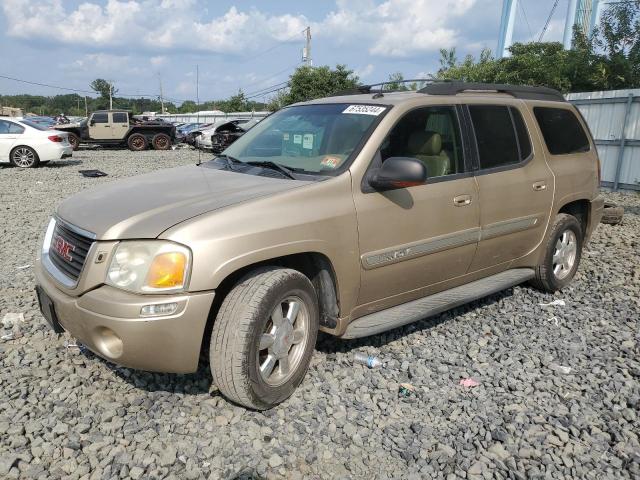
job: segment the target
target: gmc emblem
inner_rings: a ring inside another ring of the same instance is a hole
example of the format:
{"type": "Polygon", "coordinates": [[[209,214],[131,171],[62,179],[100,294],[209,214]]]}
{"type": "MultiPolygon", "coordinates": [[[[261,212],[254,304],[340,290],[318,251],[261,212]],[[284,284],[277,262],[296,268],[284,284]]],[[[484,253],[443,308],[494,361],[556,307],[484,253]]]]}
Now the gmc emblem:
{"type": "Polygon", "coordinates": [[[68,262],[72,262],[73,258],[71,254],[75,249],[75,246],[71,244],[61,237],[56,235],[53,240],[53,247],[56,252],[63,258],[68,262]]]}

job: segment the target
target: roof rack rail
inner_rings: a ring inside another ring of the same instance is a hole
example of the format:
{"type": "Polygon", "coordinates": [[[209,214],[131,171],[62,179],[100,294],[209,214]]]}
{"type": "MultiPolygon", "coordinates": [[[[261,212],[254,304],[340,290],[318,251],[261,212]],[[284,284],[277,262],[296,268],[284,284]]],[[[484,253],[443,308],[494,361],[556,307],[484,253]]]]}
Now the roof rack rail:
{"type": "Polygon", "coordinates": [[[524,86],[504,84],[476,83],[457,81],[432,82],[417,92],[432,95],[455,95],[467,91],[492,91],[509,94],[516,98],[532,100],[566,101],[562,94],[557,90],[545,87],[540,87],[524,86]]]}
{"type": "Polygon", "coordinates": [[[434,79],[429,79],[419,78],[421,79],[393,80],[372,84],[364,85],[360,85],[354,88],[343,90],[331,95],[332,96],[357,95],[359,94],[382,93],[388,93],[402,91],[413,91],[408,89],[384,89],[384,85],[392,85],[409,83],[424,84],[434,82],[434,79]],[[379,87],[381,88],[374,89],[374,87],[379,87]]]}

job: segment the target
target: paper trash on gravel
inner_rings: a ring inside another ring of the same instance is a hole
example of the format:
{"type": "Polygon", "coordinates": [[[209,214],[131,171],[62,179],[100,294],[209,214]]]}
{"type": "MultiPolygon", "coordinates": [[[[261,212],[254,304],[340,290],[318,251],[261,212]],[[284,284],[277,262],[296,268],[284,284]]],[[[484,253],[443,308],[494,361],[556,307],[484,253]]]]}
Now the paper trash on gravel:
{"type": "Polygon", "coordinates": [[[10,312],[5,314],[2,320],[2,325],[3,323],[4,328],[8,329],[19,323],[24,323],[24,313],[14,313],[10,312]]]}
{"type": "Polygon", "coordinates": [[[566,304],[566,302],[560,298],[549,303],[539,303],[539,306],[545,307],[552,306],[565,306],[566,304]]]}
{"type": "Polygon", "coordinates": [[[472,378],[466,378],[460,380],[459,385],[470,388],[475,387],[480,385],[481,384],[472,378]]]}

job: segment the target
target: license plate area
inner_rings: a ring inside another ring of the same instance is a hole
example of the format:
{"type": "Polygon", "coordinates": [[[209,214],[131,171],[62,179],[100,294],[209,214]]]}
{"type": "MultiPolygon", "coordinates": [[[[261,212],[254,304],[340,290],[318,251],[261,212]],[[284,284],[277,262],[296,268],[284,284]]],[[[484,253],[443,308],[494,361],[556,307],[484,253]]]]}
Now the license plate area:
{"type": "Polygon", "coordinates": [[[40,309],[43,316],[55,333],[61,333],[65,331],[60,324],[58,320],[53,302],[40,286],[36,286],[36,293],[40,309]]]}

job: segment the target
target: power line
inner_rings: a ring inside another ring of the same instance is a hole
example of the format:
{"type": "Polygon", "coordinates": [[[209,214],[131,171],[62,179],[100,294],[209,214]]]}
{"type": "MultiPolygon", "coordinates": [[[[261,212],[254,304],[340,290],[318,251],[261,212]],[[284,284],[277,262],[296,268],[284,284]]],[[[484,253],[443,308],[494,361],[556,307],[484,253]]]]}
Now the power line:
{"type": "Polygon", "coordinates": [[[274,89],[269,91],[263,92],[259,94],[245,97],[247,100],[253,98],[261,96],[265,96],[271,93],[273,93],[288,88],[289,84],[287,81],[287,85],[277,88],[274,89]]]}
{"type": "Polygon", "coordinates": [[[248,57],[241,60],[241,63],[245,63],[253,59],[260,57],[277,49],[283,46],[286,46],[288,41],[295,39],[295,37],[306,32],[307,28],[290,36],[282,40],[278,43],[267,49],[261,52],[248,57]]]}
{"type": "Polygon", "coordinates": [[[541,42],[549,26],[550,22],[557,7],[559,3],[559,0],[555,0],[555,1],[552,7],[549,15],[547,18],[543,28],[539,36],[538,41],[539,42],[541,42]]]}
{"type": "Polygon", "coordinates": [[[523,0],[519,2],[518,2],[523,17],[525,21],[526,22],[530,37],[533,37],[533,33],[530,26],[524,7],[524,0],[523,0]]]}

